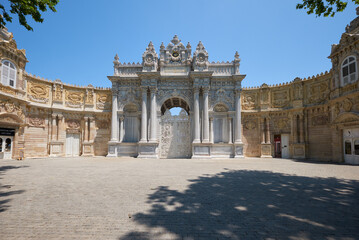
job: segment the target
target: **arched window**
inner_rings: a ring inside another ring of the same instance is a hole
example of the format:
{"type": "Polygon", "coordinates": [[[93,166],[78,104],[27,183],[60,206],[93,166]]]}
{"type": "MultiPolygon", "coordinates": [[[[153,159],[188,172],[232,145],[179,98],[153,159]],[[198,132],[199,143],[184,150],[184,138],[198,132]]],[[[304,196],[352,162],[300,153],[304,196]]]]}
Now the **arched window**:
{"type": "Polygon", "coordinates": [[[357,73],[356,58],[355,56],[349,56],[343,61],[341,69],[342,75],[342,84],[343,86],[353,82],[356,81],[357,77],[357,73]]]}
{"type": "Polygon", "coordinates": [[[16,67],[12,62],[5,60],[3,61],[2,62],[2,66],[1,83],[8,86],[15,87],[16,85],[16,67]]]}

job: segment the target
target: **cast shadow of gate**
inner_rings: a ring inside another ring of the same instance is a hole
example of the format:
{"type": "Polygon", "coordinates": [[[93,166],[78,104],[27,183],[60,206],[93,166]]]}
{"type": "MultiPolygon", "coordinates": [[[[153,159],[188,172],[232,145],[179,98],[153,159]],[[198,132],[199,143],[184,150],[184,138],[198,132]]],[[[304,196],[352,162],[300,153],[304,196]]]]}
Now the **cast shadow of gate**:
{"type": "MultiPolygon", "coordinates": [[[[10,207],[9,203],[11,200],[10,196],[20,194],[26,191],[22,190],[11,190],[12,185],[4,185],[0,183],[0,213],[5,211],[6,210],[10,207]]],[[[0,169],[0,176],[1,176],[4,175],[4,172],[8,171],[8,170],[21,168],[25,167],[29,167],[27,166],[23,166],[19,167],[15,166],[1,166],[0,169]]],[[[0,181],[2,178],[0,177],[0,181]]]]}
{"type": "Polygon", "coordinates": [[[343,180],[332,178],[314,178],[288,175],[264,171],[225,171],[215,175],[208,175],[192,180],[187,190],[182,192],[163,186],[158,187],[154,193],[149,195],[147,203],[151,205],[149,212],[133,214],[133,220],[138,224],[151,230],[146,232],[136,231],[131,232],[118,239],[162,239],[171,236],[171,239],[263,239],[267,238],[284,239],[325,239],[329,237],[336,239],[342,238],[353,239],[359,239],[359,181],[343,180]]]}

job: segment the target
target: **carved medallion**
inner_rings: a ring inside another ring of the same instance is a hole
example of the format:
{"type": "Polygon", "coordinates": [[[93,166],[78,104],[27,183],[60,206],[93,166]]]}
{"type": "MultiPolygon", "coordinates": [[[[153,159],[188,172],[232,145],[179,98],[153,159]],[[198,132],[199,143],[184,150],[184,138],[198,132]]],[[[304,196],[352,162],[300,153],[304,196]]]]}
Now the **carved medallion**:
{"type": "Polygon", "coordinates": [[[28,97],[30,100],[42,103],[47,103],[49,100],[49,89],[51,89],[47,86],[42,84],[37,84],[32,82],[28,82],[28,97]]]}
{"type": "Polygon", "coordinates": [[[257,121],[255,120],[247,120],[244,124],[244,128],[248,130],[252,130],[256,129],[257,121]]]}
{"type": "Polygon", "coordinates": [[[272,94],[273,103],[273,107],[278,108],[282,108],[287,106],[289,102],[288,90],[280,90],[278,91],[274,91],[272,94]]]}
{"type": "Polygon", "coordinates": [[[69,119],[71,120],[67,120],[67,125],[68,129],[79,129],[81,125],[80,126],[80,122],[81,121],[77,120],[69,119]]]}
{"type": "Polygon", "coordinates": [[[28,121],[29,126],[34,127],[45,127],[45,120],[44,118],[36,117],[30,117],[29,116],[28,121]]]}
{"type": "Polygon", "coordinates": [[[256,98],[257,94],[255,93],[248,93],[244,95],[243,100],[242,108],[245,110],[251,110],[256,108],[257,102],[256,98]]]}
{"type": "Polygon", "coordinates": [[[66,101],[66,105],[70,107],[81,107],[83,104],[84,97],[84,93],[83,92],[71,91],[66,91],[65,99],[66,101]]]}

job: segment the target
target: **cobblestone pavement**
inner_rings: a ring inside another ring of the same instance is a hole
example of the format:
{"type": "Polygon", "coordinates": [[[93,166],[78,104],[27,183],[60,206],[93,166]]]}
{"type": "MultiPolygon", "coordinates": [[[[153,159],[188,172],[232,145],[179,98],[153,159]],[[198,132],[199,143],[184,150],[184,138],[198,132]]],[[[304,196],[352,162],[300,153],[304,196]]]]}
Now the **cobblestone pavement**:
{"type": "Polygon", "coordinates": [[[254,158],[213,160],[173,159],[150,160],[125,158],[117,159],[95,157],[97,158],[68,158],[28,159],[24,161],[0,160],[0,239],[115,239],[119,240],[136,239],[288,239],[359,239],[359,166],[301,162],[279,159],[258,159],[254,158]]]}

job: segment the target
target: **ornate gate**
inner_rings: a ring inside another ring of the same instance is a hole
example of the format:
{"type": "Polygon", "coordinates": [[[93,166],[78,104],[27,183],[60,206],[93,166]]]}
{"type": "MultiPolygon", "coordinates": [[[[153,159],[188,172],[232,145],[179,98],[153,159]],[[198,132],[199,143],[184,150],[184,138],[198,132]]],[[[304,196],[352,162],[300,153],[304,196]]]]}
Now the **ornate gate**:
{"type": "Polygon", "coordinates": [[[160,151],[160,158],[187,158],[191,157],[191,144],[190,123],[190,119],[185,110],[182,109],[178,116],[172,116],[169,110],[166,110],[165,114],[161,118],[161,128],[160,151]]]}

